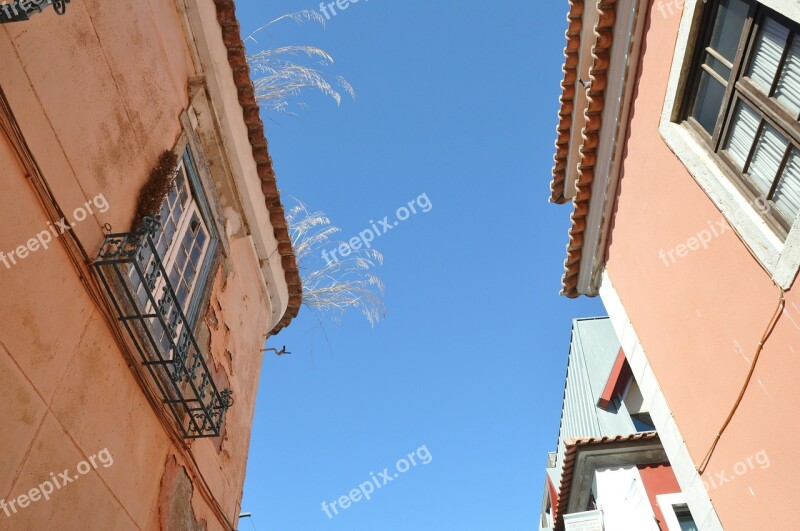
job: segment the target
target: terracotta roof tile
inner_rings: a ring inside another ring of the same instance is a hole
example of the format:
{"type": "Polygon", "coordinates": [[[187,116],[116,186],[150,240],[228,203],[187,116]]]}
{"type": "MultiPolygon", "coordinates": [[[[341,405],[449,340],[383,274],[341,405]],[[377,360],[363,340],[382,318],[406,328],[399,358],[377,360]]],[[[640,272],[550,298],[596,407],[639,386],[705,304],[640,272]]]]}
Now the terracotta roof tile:
{"type": "Polygon", "coordinates": [[[612,437],[592,438],[581,438],[569,439],[564,442],[566,446],[560,486],[558,496],[558,500],[554,507],[555,518],[554,531],[564,531],[564,516],[568,508],[568,503],[570,496],[573,478],[573,474],[579,451],[596,446],[602,446],[619,443],[625,443],[643,441],[655,441],[660,439],[656,431],[624,435],[620,435],[612,437]]]}
{"type": "MultiPolygon", "coordinates": [[[[597,5],[598,13],[598,21],[594,28],[595,42],[591,49],[592,64],[589,70],[589,79],[591,84],[587,90],[587,105],[584,111],[585,124],[581,132],[582,142],[580,149],[580,159],[570,228],[561,293],[571,298],[578,297],[577,284],[582,254],[583,239],[591,194],[600,131],[602,127],[602,114],[605,104],[605,93],[616,14],[617,0],[599,0],[597,5]]],[[[551,200],[564,203],[563,194],[566,172],[566,155],[569,149],[570,132],[568,123],[562,118],[558,133],[556,160],[551,188],[552,192],[551,200]],[[561,196],[554,194],[560,191],[561,196]]],[[[564,113],[564,101],[574,101],[575,84],[567,85],[565,76],[562,98],[562,113],[564,113]]],[[[567,63],[571,62],[569,54],[567,63]]],[[[565,62],[565,73],[568,66],[565,62]]]]}
{"type": "Polygon", "coordinates": [[[564,51],[565,61],[563,66],[564,78],[561,84],[562,94],[560,98],[559,121],[557,128],[555,163],[552,171],[553,179],[551,186],[551,202],[560,203],[567,202],[564,193],[567,158],[574,107],[575,87],[578,76],[577,72],[584,7],[584,0],[570,0],[570,9],[567,16],[568,26],[565,35],[567,42],[564,51]]]}
{"type": "Polygon", "coordinates": [[[257,172],[262,184],[262,189],[273,227],[273,232],[278,244],[278,248],[289,292],[289,300],[286,312],[280,321],[270,333],[274,335],[289,324],[293,318],[297,316],[302,300],[302,285],[285,219],[285,213],[281,202],[271,158],[268,151],[268,144],[264,134],[264,127],[261,119],[248,63],[245,54],[245,47],[241,38],[239,24],[236,17],[234,0],[213,0],[216,6],[217,18],[222,32],[223,40],[228,52],[228,60],[233,72],[234,81],[238,91],[238,96],[257,168],[257,172]]]}

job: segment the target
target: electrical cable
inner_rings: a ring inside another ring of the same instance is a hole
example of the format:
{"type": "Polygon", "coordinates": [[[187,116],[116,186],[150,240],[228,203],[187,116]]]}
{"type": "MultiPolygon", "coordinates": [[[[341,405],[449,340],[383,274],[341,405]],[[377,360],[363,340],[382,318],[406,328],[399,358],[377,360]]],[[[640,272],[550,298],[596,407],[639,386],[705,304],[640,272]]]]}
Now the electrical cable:
{"type": "MultiPolygon", "coordinates": [[[[696,469],[701,476],[705,471],[718,444],[723,434],[728,427],[742,401],[751,381],[764,346],[774,330],[782,314],[785,307],[785,291],[773,279],[773,283],[779,291],[779,297],[777,307],[764,332],[758,344],[757,348],[750,365],[749,371],[741,388],[736,400],[731,408],[729,413],[716,435],[706,454],[696,469]]],[[[739,232],[733,225],[729,223],[734,232],[754,260],[760,264],[760,262],[750,247],[739,232]]]]}

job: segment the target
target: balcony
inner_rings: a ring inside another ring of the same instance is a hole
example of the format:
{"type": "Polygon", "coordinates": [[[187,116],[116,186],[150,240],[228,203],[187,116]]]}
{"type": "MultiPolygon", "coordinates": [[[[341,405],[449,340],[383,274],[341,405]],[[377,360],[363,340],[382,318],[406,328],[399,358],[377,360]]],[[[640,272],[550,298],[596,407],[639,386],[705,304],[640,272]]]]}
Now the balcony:
{"type": "Polygon", "coordinates": [[[193,334],[192,328],[180,304],[153,240],[161,226],[155,218],[145,218],[141,228],[134,232],[107,235],[93,265],[121,322],[160,393],[163,401],[180,427],[184,438],[190,439],[219,436],[227,409],[233,404],[232,393],[229,389],[219,391],[193,334]]]}

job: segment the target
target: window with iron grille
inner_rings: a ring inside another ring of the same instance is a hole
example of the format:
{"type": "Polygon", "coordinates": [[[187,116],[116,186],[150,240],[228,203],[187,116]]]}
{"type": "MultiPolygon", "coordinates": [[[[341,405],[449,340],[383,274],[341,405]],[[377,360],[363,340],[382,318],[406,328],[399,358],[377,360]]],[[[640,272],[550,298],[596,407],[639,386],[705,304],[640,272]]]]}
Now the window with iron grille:
{"type": "MultiPolygon", "coordinates": [[[[179,323],[174,335],[179,335],[183,326],[194,328],[201,296],[206,282],[217,240],[212,223],[207,223],[203,213],[209,209],[200,191],[190,152],[188,150],[178,164],[174,185],[162,203],[158,216],[160,228],[153,238],[157,252],[165,269],[170,283],[176,294],[176,303],[184,310],[188,323],[179,323]]],[[[140,303],[148,313],[153,309],[144,286],[131,268],[129,272],[132,286],[140,303]]],[[[151,319],[151,329],[170,359],[172,355],[168,336],[158,319],[151,319]]],[[[157,293],[162,291],[165,280],[160,278],[154,287],[157,293]]],[[[147,263],[152,263],[152,257],[146,257],[147,263]]]]}
{"type": "Polygon", "coordinates": [[[177,166],[174,185],[163,200],[157,215],[144,217],[141,225],[128,232],[107,234],[93,265],[123,328],[127,331],[132,349],[141,357],[143,367],[148,371],[166,406],[187,438],[216,437],[220,435],[226,412],[233,402],[232,391],[218,388],[206,359],[207,352],[200,348],[195,335],[195,326],[202,302],[207,296],[210,286],[209,280],[219,239],[215,223],[188,147],[177,166]]]}
{"type": "Polygon", "coordinates": [[[685,121],[704,141],[720,160],[725,171],[745,195],[768,206],[759,210],[776,233],[785,238],[800,210],[800,68],[800,25],[756,2],[747,0],[714,0],[707,3],[695,51],[693,68],[687,83],[689,97],[684,100],[683,116],[685,121]]]}

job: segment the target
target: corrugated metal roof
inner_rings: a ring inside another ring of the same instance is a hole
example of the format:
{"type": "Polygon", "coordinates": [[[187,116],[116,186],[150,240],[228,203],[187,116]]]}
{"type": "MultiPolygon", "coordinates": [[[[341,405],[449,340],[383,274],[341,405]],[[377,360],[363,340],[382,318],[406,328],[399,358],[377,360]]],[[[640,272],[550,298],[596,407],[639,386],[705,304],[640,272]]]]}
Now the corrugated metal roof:
{"type": "Polygon", "coordinates": [[[579,438],[598,438],[632,434],[636,432],[623,403],[616,413],[603,410],[596,405],[602,393],[620,348],[615,332],[608,318],[573,319],[572,333],[558,442],[558,453],[554,472],[559,479],[561,477],[566,447],[565,440],[579,438]]]}

